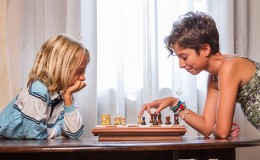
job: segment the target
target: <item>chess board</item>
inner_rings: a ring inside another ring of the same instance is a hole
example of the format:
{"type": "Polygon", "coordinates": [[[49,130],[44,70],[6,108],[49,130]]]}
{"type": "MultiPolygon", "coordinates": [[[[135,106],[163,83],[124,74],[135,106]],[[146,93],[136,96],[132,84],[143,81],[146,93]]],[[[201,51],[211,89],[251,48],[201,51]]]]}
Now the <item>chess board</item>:
{"type": "Polygon", "coordinates": [[[101,141],[162,141],[177,140],[181,140],[183,135],[187,132],[186,127],[183,125],[129,125],[129,124],[124,126],[116,125],[112,125],[104,126],[98,125],[93,128],[91,132],[95,135],[93,136],[98,136],[98,140],[101,141]]]}

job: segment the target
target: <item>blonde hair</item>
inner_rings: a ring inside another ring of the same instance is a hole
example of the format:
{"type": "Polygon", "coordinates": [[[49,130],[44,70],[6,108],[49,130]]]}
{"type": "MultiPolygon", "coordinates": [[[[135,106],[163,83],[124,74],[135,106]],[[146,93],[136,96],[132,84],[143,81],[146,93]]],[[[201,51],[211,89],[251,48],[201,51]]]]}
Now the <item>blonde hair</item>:
{"type": "Polygon", "coordinates": [[[66,90],[69,87],[71,80],[82,61],[84,54],[87,54],[88,63],[90,59],[88,50],[80,43],[75,40],[64,35],[58,35],[52,38],[51,38],[44,43],[41,48],[39,52],[38,52],[31,71],[28,78],[29,78],[27,85],[28,88],[35,80],[39,80],[44,83],[47,87],[49,92],[54,92],[62,90],[66,90]]]}

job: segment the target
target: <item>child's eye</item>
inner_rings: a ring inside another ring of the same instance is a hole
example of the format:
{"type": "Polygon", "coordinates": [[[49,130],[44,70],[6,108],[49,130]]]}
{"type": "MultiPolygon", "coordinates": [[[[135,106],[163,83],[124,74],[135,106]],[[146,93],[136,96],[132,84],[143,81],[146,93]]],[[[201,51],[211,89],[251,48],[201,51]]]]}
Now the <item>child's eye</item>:
{"type": "Polygon", "coordinates": [[[186,60],[188,58],[186,57],[182,57],[183,60],[186,60]]]}
{"type": "Polygon", "coordinates": [[[83,74],[85,72],[83,71],[79,71],[78,74],[83,74]]]}
{"type": "Polygon", "coordinates": [[[79,75],[84,73],[84,71],[82,70],[78,70],[77,73],[79,75]]]}

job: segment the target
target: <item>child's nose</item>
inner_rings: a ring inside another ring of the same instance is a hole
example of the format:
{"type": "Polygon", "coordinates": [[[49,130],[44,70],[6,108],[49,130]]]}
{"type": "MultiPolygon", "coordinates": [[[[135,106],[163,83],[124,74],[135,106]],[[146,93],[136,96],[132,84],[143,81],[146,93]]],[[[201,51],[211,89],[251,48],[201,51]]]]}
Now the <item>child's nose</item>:
{"type": "Polygon", "coordinates": [[[184,68],[186,66],[184,62],[182,61],[184,60],[179,59],[179,66],[180,68],[184,68]]]}
{"type": "Polygon", "coordinates": [[[80,80],[83,81],[85,80],[85,75],[83,73],[80,77],[80,80]]]}

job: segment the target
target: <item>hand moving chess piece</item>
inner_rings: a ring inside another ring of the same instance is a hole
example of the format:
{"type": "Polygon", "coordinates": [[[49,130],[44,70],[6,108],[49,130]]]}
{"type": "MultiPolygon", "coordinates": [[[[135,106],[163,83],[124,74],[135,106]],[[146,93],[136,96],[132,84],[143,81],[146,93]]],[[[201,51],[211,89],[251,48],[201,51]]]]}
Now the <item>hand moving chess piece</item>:
{"type": "Polygon", "coordinates": [[[141,123],[142,125],[146,125],[145,118],[146,117],[142,117],[142,122],[141,123]]]}

